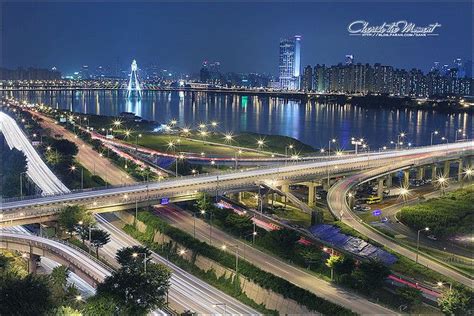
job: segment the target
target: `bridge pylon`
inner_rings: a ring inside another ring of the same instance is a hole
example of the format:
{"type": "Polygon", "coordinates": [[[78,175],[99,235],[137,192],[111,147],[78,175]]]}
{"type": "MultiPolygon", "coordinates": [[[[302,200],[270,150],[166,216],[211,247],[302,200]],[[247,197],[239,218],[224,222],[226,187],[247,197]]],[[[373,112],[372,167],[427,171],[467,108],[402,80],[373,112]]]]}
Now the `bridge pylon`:
{"type": "Polygon", "coordinates": [[[127,98],[131,99],[134,98],[141,99],[142,94],[142,90],[139,82],[137,72],[138,68],[137,65],[136,60],[133,60],[131,66],[131,70],[130,77],[127,89],[127,98]]]}

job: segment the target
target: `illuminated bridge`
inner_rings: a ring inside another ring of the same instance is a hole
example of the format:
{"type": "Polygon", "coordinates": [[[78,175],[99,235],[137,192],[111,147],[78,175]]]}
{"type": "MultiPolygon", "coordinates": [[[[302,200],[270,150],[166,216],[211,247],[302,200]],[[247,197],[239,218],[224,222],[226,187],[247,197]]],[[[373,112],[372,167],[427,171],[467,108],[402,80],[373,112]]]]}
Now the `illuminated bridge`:
{"type": "Polygon", "coordinates": [[[54,220],[61,208],[68,204],[80,204],[96,213],[122,210],[137,205],[141,206],[156,203],[165,203],[193,199],[198,192],[207,192],[218,195],[226,193],[243,191],[256,186],[257,183],[266,182],[271,186],[282,186],[282,191],[286,191],[289,183],[299,183],[327,177],[329,172],[333,178],[339,175],[387,166],[396,165],[398,169],[405,169],[422,165],[442,162],[459,161],[474,154],[474,141],[469,141],[450,144],[422,147],[399,151],[343,156],[337,160],[293,163],[287,165],[250,169],[212,175],[202,175],[174,178],[169,178],[163,181],[143,183],[128,186],[112,187],[104,189],[77,191],[63,194],[3,201],[0,222],[1,226],[8,226],[54,220]]]}

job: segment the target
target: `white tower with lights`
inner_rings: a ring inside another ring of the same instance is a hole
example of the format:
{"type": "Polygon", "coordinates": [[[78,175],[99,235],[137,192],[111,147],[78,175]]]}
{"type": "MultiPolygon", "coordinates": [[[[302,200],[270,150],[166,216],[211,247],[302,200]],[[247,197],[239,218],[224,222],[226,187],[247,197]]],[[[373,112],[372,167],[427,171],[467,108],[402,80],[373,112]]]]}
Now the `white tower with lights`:
{"type": "Polygon", "coordinates": [[[137,71],[138,67],[137,66],[136,60],[133,60],[131,66],[131,70],[129,82],[127,89],[127,97],[130,98],[136,98],[140,99],[142,95],[142,92],[140,84],[138,80],[137,71]]]}

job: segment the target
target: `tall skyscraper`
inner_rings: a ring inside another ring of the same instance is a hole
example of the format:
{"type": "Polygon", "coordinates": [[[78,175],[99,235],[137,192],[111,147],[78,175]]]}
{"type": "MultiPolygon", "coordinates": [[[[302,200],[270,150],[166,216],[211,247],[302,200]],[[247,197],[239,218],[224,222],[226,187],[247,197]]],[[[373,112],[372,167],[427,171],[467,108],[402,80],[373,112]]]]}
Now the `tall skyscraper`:
{"type": "Polygon", "coordinates": [[[280,42],[279,67],[279,73],[280,87],[283,89],[294,90],[298,90],[300,85],[301,50],[301,36],[297,35],[292,38],[281,39],[280,42]]]}

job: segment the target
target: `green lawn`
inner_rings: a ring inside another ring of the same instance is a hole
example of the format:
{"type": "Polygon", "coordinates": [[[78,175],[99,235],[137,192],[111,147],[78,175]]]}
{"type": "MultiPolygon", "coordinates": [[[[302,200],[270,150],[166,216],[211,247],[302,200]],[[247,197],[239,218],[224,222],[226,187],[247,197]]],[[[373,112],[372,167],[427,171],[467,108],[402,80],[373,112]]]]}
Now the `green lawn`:
{"type": "Polygon", "coordinates": [[[160,151],[181,152],[185,152],[199,154],[203,151],[206,156],[217,156],[234,157],[238,150],[228,145],[252,149],[245,151],[237,155],[244,158],[256,157],[254,158],[270,157],[272,153],[285,154],[285,147],[287,147],[286,153],[289,155],[302,155],[315,152],[316,150],[310,146],[290,137],[275,135],[266,135],[247,132],[243,132],[239,134],[233,135],[231,140],[225,138],[224,133],[208,128],[204,137],[199,131],[193,130],[188,133],[176,133],[164,134],[152,131],[159,123],[147,121],[136,122],[132,119],[126,119],[118,117],[83,114],[65,112],[61,113],[55,113],[51,111],[44,111],[47,115],[54,116],[58,121],[60,115],[69,117],[73,114],[76,124],[86,127],[86,126],[94,128],[94,130],[105,133],[105,130],[113,129],[113,134],[122,138],[129,143],[134,144],[138,141],[139,145],[160,151]],[[168,144],[173,141],[176,145],[175,149],[168,149],[168,144]],[[128,131],[129,137],[124,136],[128,131]],[[137,137],[140,133],[143,137],[137,137]],[[115,122],[120,122],[117,126],[115,122]],[[264,142],[259,145],[259,141],[264,142]],[[193,142],[191,139],[198,140],[193,142]],[[292,149],[288,148],[291,144],[292,149]]]}
{"type": "Polygon", "coordinates": [[[400,213],[400,221],[415,229],[421,229],[425,227],[429,227],[431,233],[438,237],[447,237],[459,234],[472,234],[472,224],[474,221],[474,187],[472,187],[457,190],[449,193],[442,197],[431,199],[425,202],[420,203],[416,205],[403,207],[400,213]]]}

